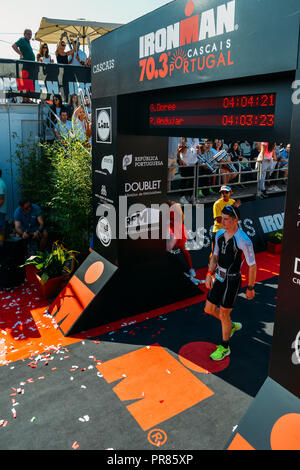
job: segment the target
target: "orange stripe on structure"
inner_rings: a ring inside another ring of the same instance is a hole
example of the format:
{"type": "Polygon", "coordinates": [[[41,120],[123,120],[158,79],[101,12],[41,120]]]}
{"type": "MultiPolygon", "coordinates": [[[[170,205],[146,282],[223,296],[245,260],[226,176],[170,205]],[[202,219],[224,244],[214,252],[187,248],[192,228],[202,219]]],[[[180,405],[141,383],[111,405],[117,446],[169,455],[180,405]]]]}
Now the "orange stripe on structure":
{"type": "Polygon", "coordinates": [[[49,309],[49,313],[54,316],[57,323],[64,334],[66,334],[74,323],[78,320],[84,310],[95,297],[94,293],[74,275],[66,286],[54,302],[49,309]]]}
{"type": "Polygon", "coordinates": [[[247,440],[242,437],[238,432],[230,444],[227,450],[255,450],[255,448],[250,445],[247,440]]]}
{"type": "Polygon", "coordinates": [[[178,414],[211,396],[215,393],[199,380],[164,349],[158,345],[152,345],[124,355],[97,366],[97,367],[108,383],[124,378],[121,382],[115,386],[113,390],[122,401],[129,400],[138,400],[126,407],[141,427],[145,431],[178,414]]]}

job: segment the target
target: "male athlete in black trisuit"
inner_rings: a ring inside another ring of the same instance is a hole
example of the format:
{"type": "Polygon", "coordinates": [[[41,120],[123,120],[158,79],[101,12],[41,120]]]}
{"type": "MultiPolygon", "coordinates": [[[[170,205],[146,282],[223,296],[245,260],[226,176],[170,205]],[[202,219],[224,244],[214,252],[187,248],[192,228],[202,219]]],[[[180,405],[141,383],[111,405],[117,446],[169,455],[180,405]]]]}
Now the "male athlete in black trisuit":
{"type": "Polygon", "coordinates": [[[213,255],[211,259],[208,272],[206,278],[206,286],[209,290],[205,307],[205,313],[213,315],[221,321],[222,327],[222,342],[210,356],[212,360],[219,361],[230,354],[229,341],[231,336],[242,327],[241,323],[232,323],[230,316],[240,289],[241,283],[241,275],[240,271],[244,256],[249,267],[248,282],[248,286],[246,292],[247,299],[253,299],[255,295],[254,287],[256,278],[256,262],[252,243],[248,236],[239,228],[238,223],[240,217],[238,208],[227,204],[222,211],[222,219],[223,229],[219,230],[216,235],[215,245],[213,255]],[[213,283],[212,274],[216,275],[213,283]]]}

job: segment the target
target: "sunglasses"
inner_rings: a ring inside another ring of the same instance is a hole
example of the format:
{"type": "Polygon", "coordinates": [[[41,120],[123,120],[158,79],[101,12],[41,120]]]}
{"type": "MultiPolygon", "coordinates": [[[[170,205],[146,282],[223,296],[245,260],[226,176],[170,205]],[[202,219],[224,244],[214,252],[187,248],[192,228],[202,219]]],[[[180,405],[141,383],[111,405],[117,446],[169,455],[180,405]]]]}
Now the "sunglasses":
{"type": "Polygon", "coordinates": [[[61,46],[65,47],[67,45],[65,43],[61,43],[61,46]]]}

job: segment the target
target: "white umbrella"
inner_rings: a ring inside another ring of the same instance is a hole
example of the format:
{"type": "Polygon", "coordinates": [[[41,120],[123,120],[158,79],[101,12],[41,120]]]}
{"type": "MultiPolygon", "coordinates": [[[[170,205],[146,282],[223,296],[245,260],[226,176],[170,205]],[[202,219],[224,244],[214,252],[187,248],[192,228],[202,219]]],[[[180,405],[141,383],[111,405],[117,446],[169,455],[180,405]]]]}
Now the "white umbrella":
{"type": "Polygon", "coordinates": [[[35,35],[35,40],[52,44],[57,44],[60,39],[62,33],[65,32],[71,37],[78,37],[83,40],[83,47],[87,42],[87,38],[89,38],[91,42],[95,39],[123,25],[122,24],[94,22],[83,20],[71,20],[55,19],[43,17],[38,30],[35,35]]]}

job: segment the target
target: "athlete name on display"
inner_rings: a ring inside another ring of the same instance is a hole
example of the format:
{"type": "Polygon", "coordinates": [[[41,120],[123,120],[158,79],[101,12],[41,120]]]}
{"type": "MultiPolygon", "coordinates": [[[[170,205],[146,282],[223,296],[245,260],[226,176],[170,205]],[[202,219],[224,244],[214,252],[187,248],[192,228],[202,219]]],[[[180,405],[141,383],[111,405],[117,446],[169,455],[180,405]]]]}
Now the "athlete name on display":
{"type": "Polygon", "coordinates": [[[274,127],[275,115],[276,93],[267,93],[265,94],[258,94],[212,98],[164,102],[151,103],[149,109],[149,123],[150,127],[158,127],[163,128],[174,127],[185,127],[227,128],[264,127],[269,128],[274,127]]]}

